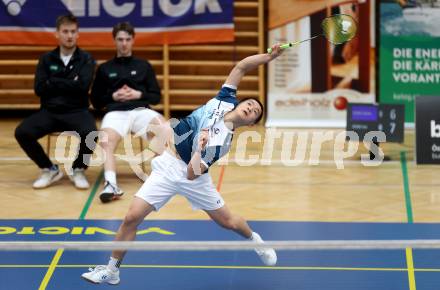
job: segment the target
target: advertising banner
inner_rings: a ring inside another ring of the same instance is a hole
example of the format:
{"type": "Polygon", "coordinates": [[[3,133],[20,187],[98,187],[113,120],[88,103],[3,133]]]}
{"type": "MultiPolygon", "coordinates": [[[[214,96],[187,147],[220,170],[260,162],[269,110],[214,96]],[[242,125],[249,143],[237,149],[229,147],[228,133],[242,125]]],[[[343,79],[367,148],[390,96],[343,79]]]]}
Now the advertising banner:
{"type": "Polygon", "coordinates": [[[440,96],[419,96],[415,98],[416,113],[415,111],[416,133],[416,160],[417,164],[440,164],[440,96]]]}
{"type": "MultiPolygon", "coordinates": [[[[323,37],[301,43],[284,51],[283,55],[268,65],[268,85],[267,106],[268,110],[266,127],[325,127],[346,128],[347,103],[375,103],[374,87],[369,85],[371,77],[375,75],[368,73],[361,77],[359,72],[360,68],[359,36],[349,42],[341,45],[331,45],[323,37]],[[361,91],[359,87],[361,82],[369,84],[361,91]]],[[[307,11],[307,6],[312,13],[308,16],[280,24],[274,22],[276,26],[270,29],[268,39],[268,46],[275,43],[294,42],[307,39],[318,33],[322,33],[321,24],[323,17],[329,16],[327,8],[323,6],[322,10],[314,4],[303,1],[294,6],[297,11],[307,11]]],[[[333,7],[332,14],[347,14],[358,20],[358,7],[349,3],[333,7]]],[[[374,62],[370,62],[368,57],[364,57],[366,65],[374,67],[374,62]]],[[[277,7],[272,5],[270,10],[274,15],[278,15],[277,7]]],[[[366,33],[366,39],[370,39],[370,35],[366,33]]]]}
{"type": "Polygon", "coordinates": [[[380,4],[380,18],[379,83],[379,102],[404,104],[406,109],[405,114],[406,122],[414,122],[414,99],[419,95],[435,95],[440,96],[440,49],[439,45],[440,39],[440,2],[436,0],[414,0],[386,1],[382,0],[380,4]]]}
{"type": "Polygon", "coordinates": [[[218,42],[233,41],[234,37],[233,12],[233,0],[184,0],[180,1],[164,0],[134,0],[128,1],[100,0],[0,0],[0,45],[55,45],[53,34],[55,30],[55,19],[59,16],[70,12],[78,17],[80,25],[80,46],[106,46],[113,45],[111,33],[112,26],[119,22],[128,21],[136,27],[136,39],[137,45],[169,44],[178,44],[208,42],[218,42]]]}

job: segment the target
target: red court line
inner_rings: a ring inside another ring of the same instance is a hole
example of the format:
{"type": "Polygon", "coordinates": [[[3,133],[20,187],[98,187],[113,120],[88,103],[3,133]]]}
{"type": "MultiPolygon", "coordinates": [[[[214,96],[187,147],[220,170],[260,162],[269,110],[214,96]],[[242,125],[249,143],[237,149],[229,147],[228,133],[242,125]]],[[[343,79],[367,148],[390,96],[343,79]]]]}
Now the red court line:
{"type": "Polygon", "coordinates": [[[220,170],[220,174],[217,186],[217,191],[220,192],[221,187],[223,179],[225,168],[225,167],[226,166],[222,165],[220,170]]]}

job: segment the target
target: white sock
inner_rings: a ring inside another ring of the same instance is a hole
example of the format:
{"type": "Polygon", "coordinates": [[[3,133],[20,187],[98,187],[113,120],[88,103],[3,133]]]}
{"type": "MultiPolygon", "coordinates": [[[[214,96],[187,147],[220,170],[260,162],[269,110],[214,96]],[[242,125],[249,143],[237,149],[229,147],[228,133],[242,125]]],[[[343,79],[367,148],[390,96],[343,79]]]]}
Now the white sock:
{"type": "Polygon", "coordinates": [[[249,240],[254,241],[255,239],[255,232],[252,232],[251,234],[251,238],[250,236],[249,240]]]}
{"type": "Polygon", "coordinates": [[[109,270],[111,270],[113,272],[117,272],[119,269],[121,262],[121,261],[115,258],[111,257],[110,258],[107,266],[109,270]]]}
{"type": "Polygon", "coordinates": [[[116,185],[117,183],[116,176],[116,172],[114,171],[106,170],[104,173],[105,180],[111,183],[112,184],[116,185]]]}

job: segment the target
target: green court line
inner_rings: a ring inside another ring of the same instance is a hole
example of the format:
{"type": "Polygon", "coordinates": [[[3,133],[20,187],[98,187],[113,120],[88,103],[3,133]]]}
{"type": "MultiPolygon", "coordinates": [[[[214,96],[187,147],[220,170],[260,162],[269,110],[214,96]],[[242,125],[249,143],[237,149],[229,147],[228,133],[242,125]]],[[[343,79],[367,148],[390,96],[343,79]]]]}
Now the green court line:
{"type": "Polygon", "coordinates": [[[95,182],[88,199],[86,202],[86,203],[83,208],[79,217],[79,220],[83,220],[85,217],[88,211],[96,193],[98,189],[104,174],[104,172],[102,169],[96,181],[95,182]]]}
{"type": "Polygon", "coordinates": [[[407,215],[407,219],[408,223],[413,223],[413,216],[411,200],[409,185],[408,172],[407,167],[406,152],[402,151],[400,153],[400,160],[403,179],[403,183],[405,196],[405,200],[407,215]]]}
{"type": "MultiPolygon", "coordinates": [[[[407,165],[406,152],[401,150],[400,155],[400,160],[402,173],[404,190],[405,196],[405,202],[407,214],[407,222],[411,224],[413,221],[413,214],[411,201],[411,197],[409,187],[409,182],[407,165]]],[[[416,269],[414,269],[413,256],[412,248],[406,248],[406,254],[407,268],[408,276],[409,290],[416,290],[416,282],[415,273],[416,269]]]]}
{"type": "MultiPolygon", "coordinates": [[[[63,249],[58,249],[53,258],[50,265],[47,265],[48,269],[40,285],[39,290],[45,290],[56,268],[59,266],[58,263],[64,251],[63,249]]],[[[97,179],[94,184],[87,200],[83,208],[79,217],[79,220],[83,220],[85,217],[89,209],[97,190],[98,189],[102,179],[103,175],[103,170],[101,170],[100,174],[99,174],[97,179]]]]}

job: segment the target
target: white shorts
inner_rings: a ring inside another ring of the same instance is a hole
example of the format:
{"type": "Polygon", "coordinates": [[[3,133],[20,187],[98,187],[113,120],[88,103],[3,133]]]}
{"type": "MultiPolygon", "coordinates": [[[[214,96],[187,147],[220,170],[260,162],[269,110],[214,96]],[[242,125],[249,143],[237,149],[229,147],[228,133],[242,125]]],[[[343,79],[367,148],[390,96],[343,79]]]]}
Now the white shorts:
{"type": "Polygon", "coordinates": [[[179,194],[183,196],[190,202],[193,209],[211,210],[215,210],[224,206],[224,200],[216,189],[209,174],[205,173],[194,180],[187,180],[187,164],[173,156],[169,153],[165,151],[162,155],[153,158],[151,162],[152,172],[135,196],[141,198],[154,207],[156,211],[165,205],[174,195],[179,194]]]}
{"type": "Polygon", "coordinates": [[[146,135],[148,126],[152,119],[160,115],[160,114],[153,110],[145,108],[140,109],[136,109],[129,111],[112,111],[107,113],[104,117],[102,122],[101,129],[108,128],[115,130],[121,137],[125,137],[129,132],[136,134],[136,136],[140,136],[145,139],[147,139],[146,135]]]}

